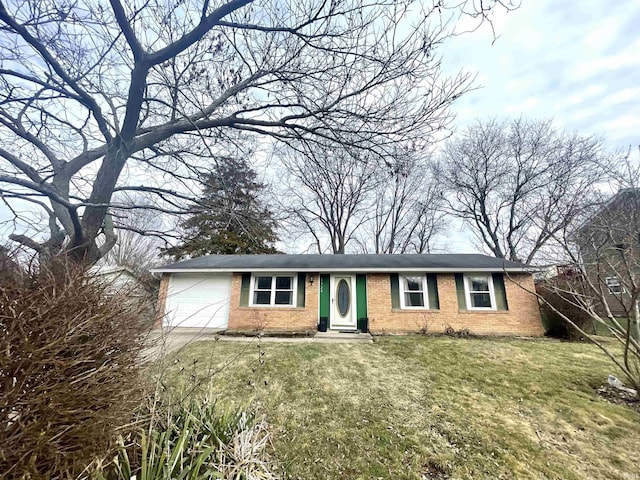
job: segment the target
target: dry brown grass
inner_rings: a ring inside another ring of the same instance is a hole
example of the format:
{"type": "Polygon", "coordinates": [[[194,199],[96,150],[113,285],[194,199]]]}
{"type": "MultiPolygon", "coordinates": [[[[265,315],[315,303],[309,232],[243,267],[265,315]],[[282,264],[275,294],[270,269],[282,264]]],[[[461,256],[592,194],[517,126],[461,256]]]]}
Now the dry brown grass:
{"type": "MultiPolygon", "coordinates": [[[[199,341],[176,355],[181,360],[175,366],[196,364],[193,374],[198,377],[233,360],[201,393],[241,408],[250,405],[265,416],[271,427],[275,458],[284,478],[397,479],[453,478],[482,479],[539,479],[543,478],[628,480],[638,473],[637,453],[640,449],[640,414],[632,409],[606,401],[596,391],[610,373],[616,373],[604,355],[594,345],[543,340],[475,339],[415,336],[402,338],[384,337],[371,344],[263,344],[261,348],[248,344],[199,341]],[[260,350],[265,351],[264,365],[259,365],[260,350]]],[[[176,375],[174,388],[184,389],[181,378],[176,375]]]]}

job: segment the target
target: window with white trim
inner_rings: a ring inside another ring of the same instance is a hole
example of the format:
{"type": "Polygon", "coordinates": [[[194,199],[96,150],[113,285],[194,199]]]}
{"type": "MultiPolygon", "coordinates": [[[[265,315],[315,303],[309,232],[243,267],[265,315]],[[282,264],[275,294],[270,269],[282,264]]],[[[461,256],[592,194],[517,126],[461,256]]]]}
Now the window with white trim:
{"type": "Polygon", "coordinates": [[[423,309],[428,308],[427,282],[426,275],[415,274],[411,275],[399,275],[400,295],[400,304],[401,308],[409,309],[416,308],[423,309]]]}
{"type": "Polygon", "coordinates": [[[609,291],[609,293],[614,295],[624,293],[624,290],[617,276],[613,276],[611,277],[607,277],[605,278],[605,282],[609,291]]]}
{"type": "Polygon", "coordinates": [[[493,283],[493,278],[491,274],[469,274],[464,276],[464,281],[467,309],[472,310],[495,310],[496,306],[495,295],[493,283]]]}
{"type": "Polygon", "coordinates": [[[290,274],[277,275],[263,274],[252,275],[251,282],[251,306],[278,307],[295,307],[297,284],[297,276],[290,274]]]}

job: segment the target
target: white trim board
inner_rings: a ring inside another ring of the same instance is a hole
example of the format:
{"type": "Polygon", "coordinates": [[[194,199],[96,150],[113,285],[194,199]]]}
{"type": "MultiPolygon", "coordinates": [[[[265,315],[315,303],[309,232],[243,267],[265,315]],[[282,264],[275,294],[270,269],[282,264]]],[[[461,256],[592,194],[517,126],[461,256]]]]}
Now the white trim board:
{"type": "Polygon", "coordinates": [[[292,272],[299,273],[334,273],[338,272],[351,273],[400,273],[404,272],[413,273],[417,272],[426,273],[499,273],[503,272],[516,273],[527,273],[531,274],[540,270],[535,268],[516,268],[512,267],[506,268],[424,268],[417,267],[405,268],[301,268],[290,267],[286,268],[192,268],[170,269],[155,268],[150,270],[151,273],[250,273],[254,272],[277,273],[288,273],[292,272]]]}
{"type": "Polygon", "coordinates": [[[398,277],[398,284],[400,308],[404,310],[427,310],[430,308],[428,294],[428,286],[427,275],[421,272],[416,272],[412,274],[406,271],[406,274],[400,275],[398,277]],[[421,278],[422,288],[421,294],[422,293],[424,305],[422,306],[407,306],[406,304],[405,293],[410,293],[413,291],[405,290],[404,287],[404,277],[416,277],[421,278]]]}
{"type": "MultiPolygon", "coordinates": [[[[471,294],[470,277],[474,276],[473,272],[468,274],[464,275],[463,280],[465,295],[466,309],[470,311],[493,311],[497,310],[497,305],[495,293],[495,289],[493,279],[493,275],[487,275],[488,293],[490,297],[491,307],[472,307],[471,294]]],[[[474,291],[474,293],[486,293],[482,292],[474,291]]]]}
{"type": "Polygon", "coordinates": [[[298,277],[295,272],[257,272],[262,275],[257,275],[258,276],[267,276],[272,277],[271,294],[271,304],[254,304],[255,283],[256,275],[251,275],[250,284],[249,303],[249,307],[256,308],[297,308],[298,281],[298,277]],[[292,278],[292,304],[275,304],[276,280],[275,281],[276,276],[292,278]],[[277,275],[279,273],[282,275],[277,275]]]}

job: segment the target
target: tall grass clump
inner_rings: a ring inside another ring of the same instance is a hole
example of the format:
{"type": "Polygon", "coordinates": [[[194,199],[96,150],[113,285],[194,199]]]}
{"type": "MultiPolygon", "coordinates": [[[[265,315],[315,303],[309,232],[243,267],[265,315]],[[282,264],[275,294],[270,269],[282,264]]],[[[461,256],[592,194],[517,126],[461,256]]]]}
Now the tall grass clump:
{"type": "Polygon", "coordinates": [[[265,420],[240,411],[226,412],[215,403],[189,397],[173,405],[154,402],[140,412],[139,428],[125,436],[119,437],[119,450],[116,457],[106,465],[98,465],[94,474],[95,480],[144,480],[167,479],[202,480],[210,479],[267,480],[275,478],[271,473],[267,450],[269,436],[265,420]]]}

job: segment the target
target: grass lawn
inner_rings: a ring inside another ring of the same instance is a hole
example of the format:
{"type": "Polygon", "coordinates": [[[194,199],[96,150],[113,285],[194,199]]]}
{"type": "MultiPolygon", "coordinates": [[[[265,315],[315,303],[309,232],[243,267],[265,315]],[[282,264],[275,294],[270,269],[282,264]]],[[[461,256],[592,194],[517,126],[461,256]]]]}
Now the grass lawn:
{"type": "Polygon", "coordinates": [[[601,400],[595,391],[613,371],[601,353],[591,345],[561,342],[496,339],[463,339],[413,336],[409,337],[379,337],[374,344],[299,344],[196,342],[176,355],[169,372],[172,388],[187,388],[194,377],[204,381],[198,394],[217,398],[229,406],[248,407],[266,415],[273,435],[273,454],[284,478],[319,479],[538,478],[637,479],[640,472],[640,412],[601,400]],[[224,367],[211,378],[209,374],[224,367]]]}
{"type": "MultiPolygon", "coordinates": [[[[611,332],[607,326],[599,322],[593,322],[593,328],[597,335],[604,336],[613,336],[611,332]]],[[[626,333],[627,328],[628,318],[616,318],[626,333]]],[[[605,318],[604,321],[608,324],[612,323],[610,320],[605,318]]],[[[591,332],[591,330],[587,330],[587,334],[591,332]]]]}

